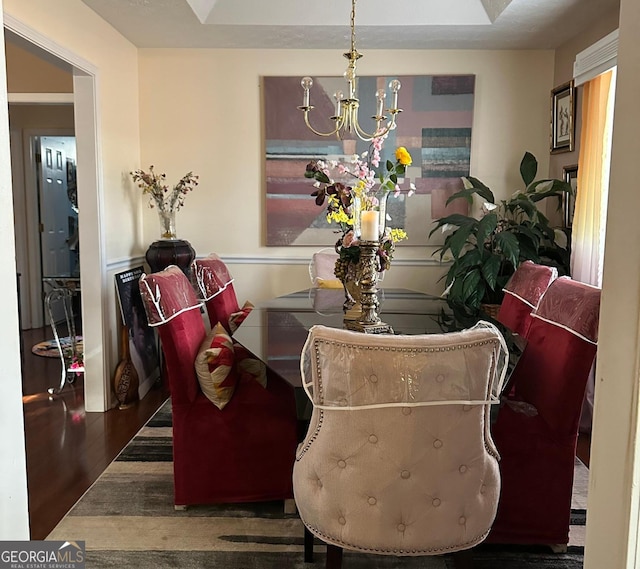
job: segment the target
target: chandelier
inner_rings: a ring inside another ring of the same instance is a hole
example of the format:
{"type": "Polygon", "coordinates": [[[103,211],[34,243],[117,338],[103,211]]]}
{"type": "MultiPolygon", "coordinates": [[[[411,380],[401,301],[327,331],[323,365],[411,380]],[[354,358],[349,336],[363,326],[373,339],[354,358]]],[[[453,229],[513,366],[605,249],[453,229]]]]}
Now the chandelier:
{"type": "Polygon", "coordinates": [[[340,141],[347,134],[354,134],[364,141],[369,141],[376,137],[381,137],[396,126],[396,115],[402,111],[398,107],[398,92],[402,84],[396,78],[388,84],[393,96],[392,107],[384,110],[384,103],[386,96],[385,89],[376,90],[377,108],[376,114],[371,117],[375,122],[376,126],[374,133],[367,133],[360,125],[358,120],[359,102],[357,95],[357,86],[356,63],[363,55],[356,50],[355,43],[355,10],[356,0],[352,0],[352,5],[350,21],[351,37],[350,51],[343,55],[349,62],[344,74],[347,84],[347,97],[342,91],[338,91],[334,94],[335,104],[335,115],[330,117],[335,123],[335,127],[331,132],[322,133],[312,127],[309,120],[309,113],[315,107],[310,104],[310,89],[313,84],[312,78],[307,76],[300,81],[303,89],[303,104],[297,108],[303,111],[305,123],[311,131],[320,136],[331,136],[335,134],[340,141]],[[385,112],[390,113],[390,118],[383,114],[385,112]]]}

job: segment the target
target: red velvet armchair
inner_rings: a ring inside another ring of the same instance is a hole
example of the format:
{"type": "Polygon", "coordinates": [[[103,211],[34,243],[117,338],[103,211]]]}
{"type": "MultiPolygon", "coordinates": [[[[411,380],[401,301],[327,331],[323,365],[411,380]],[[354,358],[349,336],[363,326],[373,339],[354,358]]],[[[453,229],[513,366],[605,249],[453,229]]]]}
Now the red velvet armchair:
{"type": "Polygon", "coordinates": [[[502,405],[492,429],[493,438],[501,457],[500,467],[502,482],[501,496],[495,522],[487,541],[504,543],[568,544],[574,463],[579,422],[586,383],[596,353],[601,289],[574,281],[567,277],[561,277],[552,282],[534,313],[525,350],[512,375],[513,391],[502,405]]]}
{"type": "Polygon", "coordinates": [[[505,295],[498,314],[497,320],[506,326],[512,331],[526,338],[528,334],[532,319],[531,313],[536,309],[541,298],[550,285],[558,276],[557,268],[536,264],[528,260],[520,264],[504,288],[505,295]]]}
{"type": "Polygon", "coordinates": [[[175,504],[179,506],[198,504],[229,503],[286,499],[292,497],[292,471],[297,443],[297,423],[293,388],[278,376],[269,377],[266,389],[256,381],[240,382],[227,405],[221,410],[203,395],[193,364],[205,338],[205,328],[198,301],[190,283],[179,268],[171,266],[163,271],[141,276],[140,287],[150,325],[158,327],[165,359],[172,403],[175,504]]]}

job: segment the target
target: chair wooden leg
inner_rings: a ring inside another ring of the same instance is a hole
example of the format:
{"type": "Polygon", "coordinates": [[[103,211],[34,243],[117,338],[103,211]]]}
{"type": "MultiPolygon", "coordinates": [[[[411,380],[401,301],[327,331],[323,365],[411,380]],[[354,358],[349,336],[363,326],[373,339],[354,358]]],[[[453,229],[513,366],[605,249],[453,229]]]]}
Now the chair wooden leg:
{"type": "Polygon", "coordinates": [[[284,500],[284,513],[287,514],[296,514],[297,512],[297,507],[294,499],[290,498],[284,500]]]}
{"type": "Polygon", "coordinates": [[[455,569],[473,569],[473,554],[471,549],[464,550],[458,551],[452,554],[453,559],[454,563],[455,569]]]}
{"type": "Polygon", "coordinates": [[[313,556],[314,550],[313,552],[314,542],[314,535],[310,532],[306,526],[304,526],[304,563],[313,563],[313,556]]]}
{"type": "Polygon", "coordinates": [[[342,565],[342,560],[343,548],[333,545],[327,544],[326,569],[341,569],[342,565]]]}

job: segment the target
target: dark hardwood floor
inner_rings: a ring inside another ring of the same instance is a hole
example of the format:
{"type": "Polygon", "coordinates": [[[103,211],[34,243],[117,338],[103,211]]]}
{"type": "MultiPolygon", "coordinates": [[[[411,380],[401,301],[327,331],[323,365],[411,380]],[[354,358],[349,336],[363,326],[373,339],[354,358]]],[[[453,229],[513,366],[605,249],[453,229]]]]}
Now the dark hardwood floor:
{"type": "Polygon", "coordinates": [[[67,384],[61,394],[50,397],[46,389],[59,385],[61,374],[61,363],[58,358],[37,356],[31,353],[31,348],[35,343],[52,338],[51,328],[22,331],[23,365],[23,394],[31,538],[37,540],[44,539],[62,518],[167,398],[169,394],[159,382],[143,399],[127,409],[113,409],[103,413],[85,413],[83,381],[82,375],[71,385],[67,384]]]}

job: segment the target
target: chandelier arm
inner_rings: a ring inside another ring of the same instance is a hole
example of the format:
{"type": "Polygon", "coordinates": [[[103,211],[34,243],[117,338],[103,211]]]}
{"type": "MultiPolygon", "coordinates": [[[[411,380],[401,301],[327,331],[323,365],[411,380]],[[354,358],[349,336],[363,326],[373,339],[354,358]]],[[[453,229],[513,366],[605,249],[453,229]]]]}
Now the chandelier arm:
{"type": "Polygon", "coordinates": [[[304,120],[307,127],[316,135],[326,137],[331,136],[338,133],[342,125],[341,117],[336,120],[336,128],[332,131],[327,133],[323,133],[318,131],[312,127],[309,121],[309,117],[308,116],[309,112],[303,109],[304,116],[304,120]]]}
{"type": "Polygon", "coordinates": [[[357,135],[361,140],[366,141],[370,141],[375,138],[379,138],[385,135],[393,128],[395,124],[395,120],[392,119],[384,128],[380,128],[379,122],[377,123],[375,132],[371,135],[362,129],[357,121],[354,124],[354,130],[357,135]]]}

